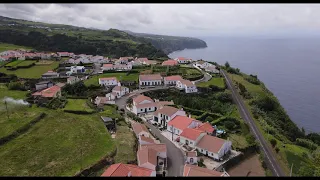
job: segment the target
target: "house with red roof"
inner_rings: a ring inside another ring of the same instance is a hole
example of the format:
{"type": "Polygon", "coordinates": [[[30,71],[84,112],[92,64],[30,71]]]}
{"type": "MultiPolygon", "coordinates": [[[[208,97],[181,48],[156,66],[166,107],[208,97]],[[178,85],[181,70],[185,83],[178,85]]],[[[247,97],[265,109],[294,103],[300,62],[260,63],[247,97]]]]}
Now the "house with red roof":
{"type": "Polygon", "coordinates": [[[174,66],[178,65],[178,62],[174,60],[167,60],[163,62],[162,61],[162,66],[174,66]]]}
{"type": "Polygon", "coordinates": [[[182,109],[178,109],[174,107],[168,106],[162,106],[154,112],[153,120],[158,123],[162,125],[162,127],[166,127],[168,122],[172,120],[175,117],[179,115],[180,116],[186,116],[186,114],[184,110],[182,109]]]}
{"type": "Polygon", "coordinates": [[[180,64],[187,64],[191,62],[193,60],[183,57],[180,57],[173,59],[178,62],[180,64]]]}
{"type": "Polygon", "coordinates": [[[113,64],[103,64],[101,68],[103,71],[113,70],[113,64]]]}
{"type": "Polygon", "coordinates": [[[186,158],[186,163],[189,164],[197,164],[198,160],[197,155],[197,151],[188,151],[184,153],[186,154],[185,155],[187,159],[186,158]]]}
{"type": "Polygon", "coordinates": [[[180,143],[188,146],[194,148],[195,146],[204,135],[206,135],[206,133],[204,131],[196,129],[190,128],[185,128],[181,134],[180,135],[180,143]]]}
{"type": "Polygon", "coordinates": [[[194,93],[198,92],[196,85],[192,82],[188,80],[184,80],[185,79],[181,80],[178,80],[176,83],[176,88],[180,90],[184,90],[186,94],[187,93],[194,93]]]}
{"type": "Polygon", "coordinates": [[[137,166],[138,165],[127,164],[117,163],[119,164],[114,164],[107,168],[103,174],[102,173],[101,177],[155,177],[156,175],[156,171],[149,169],[137,166]]]}
{"type": "Polygon", "coordinates": [[[74,56],[74,53],[64,52],[57,52],[58,56],[61,57],[70,57],[74,56]]]}
{"type": "Polygon", "coordinates": [[[195,147],[199,152],[212,158],[218,161],[222,160],[223,159],[225,155],[229,154],[231,151],[232,142],[231,141],[222,139],[214,136],[209,135],[205,135],[196,143],[195,147]]]}
{"type": "Polygon", "coordinates": [[[110,86],[115,86],[120,85],[120,83],[117,79],[116,77],[106,77],[104,78],[99,78],[99,85],[110,86]]]}
{"type": "Polygon", "coordinates": [[[129,88],[128,88],[124,86],[115,86],[112,90],[112,92],[116,93],[116,97],[119,98],[129,93],[129,88]]]}
{"type": "Polygon", "coordinates": [[[175,117],[170,121],[169,121],[167,125],[167,129],[169,132],[173,132],[174,134],[179,135],[183,132],[184,129],[189,128],[193,128],[198,127],[201,123],[201,122],[190,117],[182,116],[179,115],[175,117]]]}
{"type": "Polygon", "coordinates": [[[198,127],[195,129],[201,130],[205,132],[209,135],[214,135],[215,130],[210,123],[206,122],[204,123],[203,123],[198,127]]]}
{"type": "Polygon", "coordinates": [[[133,131],[138,139],[139,137],[140,136],[150,137],[150,133],[146,126],[143,124],[136,122],[132,122],[131,124],[133,131]]]}
{"type": "Polygon", "coordinates": [[[33,93],[32,96],[35,97],[50,98],[48,99],[59,97],[61,96],[61,88],[59,86],[55,85],[53,86],[52,86],[43,90],[33,93]]]}
{"type": "Polygon", "coordinates": [[[172,76],[168,76],[163,78],[164,80],[164,85],[171,86],[171,85],[174,86],[176,85],[177,81],[183,80],[183,78],[179,75],[174,75],[172,76]]]}
{"type": "Polygon", "coordinates": [[[183,176],[186,177],[227,177],[230,175],[226,172],[221,172],[213,170],[208,169],[208,168],[199,167],[195,165],[187,164],[184,165],[183,176]]]}
{"type": "Polygon", "coordinates": [[[146,144],[142,145],[140,144],[137,154],[137,156],[138,166],[141,167],[147,168],[153,170],[159,169],[159,168],[163,169],[166,168],[167,164],[167,149],[166,144],[161,144],[146,144]]]}
{"type": "Polygon", "coordinates": [[[151,137],[141,136],[139,136],[138,141],[139,139],[139,143],[140,145],[151,144],[155,144],[154,138],[153,140],[151,137]]]}
{"type": "Polygon", "coordinates": [[[98,106],[109,104],[115,104],[115,103],[112,99],[111,101],[109,97],[97,96],[94,101],[94,103],[98,106]]]}
{"type": "Polygon", "coordinates": [[[158,86],[162,85],[163,78],[162,77],[160,74],[155,74],[141,75],[140,73],[139,78],[139,85],[142,86],[158,86]]]}

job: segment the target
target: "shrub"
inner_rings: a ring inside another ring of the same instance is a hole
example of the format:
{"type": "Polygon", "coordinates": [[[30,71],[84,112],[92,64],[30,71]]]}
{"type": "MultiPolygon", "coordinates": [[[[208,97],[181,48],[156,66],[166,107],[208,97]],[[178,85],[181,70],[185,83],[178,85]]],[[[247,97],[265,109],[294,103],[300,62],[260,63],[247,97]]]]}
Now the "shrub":
{"type": "Polygon", "coordinates": [[[298,138],[296,140],[296,144],[301,146],[304,147],[305,147],[311,150],[316,150],[318,146],[316,145],[318,144],[316,144],[310,140],[306,139],[298,138]]]}
{"type": "Polygon", "coordinates": [[[275,147],[277,143],[278,142],[274,139],[271,139],[270,142],[273,148],[274,147],[275,147]]]}
{"type": "Polygon", "coordinates": [[[19,82],[10,82],[8,85],[8,89],[11,90],[25,90],[24,85],[23,83],[19,82]]]}
{"type": "Polygon", "coordinates": [[[275,150],[277,154],[280,150],[277,146],[275,149],[275,150]]]}
{"type": "Polygon", "coordinates": [[[231,121],[226,121],[225,120],[224,125],[228,130],[233,130],[235,126],[235,124],[231,121]]]}

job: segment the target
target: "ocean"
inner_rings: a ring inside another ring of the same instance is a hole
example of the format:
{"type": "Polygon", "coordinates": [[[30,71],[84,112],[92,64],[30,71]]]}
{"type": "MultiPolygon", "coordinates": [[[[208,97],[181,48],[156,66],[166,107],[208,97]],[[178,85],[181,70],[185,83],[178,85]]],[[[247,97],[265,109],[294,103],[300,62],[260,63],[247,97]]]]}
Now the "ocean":
{"type": "Polygon", "coordinates": [[[220,64],[224,64],[227,60],[232,67],[238,68],[244,73],[257,75],[259,79],[263,81],[266,86],[279,100],[281,104],[285,109],[290,117],[299,127],[303,127],[308,132],[320,132],[320,42],[320,38],[291,38],[287,37],[283,38],[251,37],[214,37],[204,39],[209,47],[201,49],[187,49],[169,54],[170,58],[183,57],[187,57],[195,60],[200,59],[210,61],[214,61],[220,64]]]}

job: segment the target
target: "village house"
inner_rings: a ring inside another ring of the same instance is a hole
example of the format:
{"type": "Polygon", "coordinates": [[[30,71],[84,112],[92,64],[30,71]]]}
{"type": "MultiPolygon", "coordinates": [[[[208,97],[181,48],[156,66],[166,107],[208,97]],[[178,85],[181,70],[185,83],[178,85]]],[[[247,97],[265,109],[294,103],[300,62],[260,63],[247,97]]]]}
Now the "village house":
{"type": "Polygon", "coordinates": [[[113,65],[113,69],[119,71],[128,71],[132,69],[132,64],[128,63],[130,64],[117,64],[113,65]]]}
{"type": "Polygon", "coordinates": [[[26,53],[24,55],[26,60],[27,59],[36,59],[36,55],[37,57],[36,53],[26,53]]]}
{"type": "Polygon", "coordinates": [[[178,62],[174,60],[167,60],[163,62],[162,65],[163,66],[174,66],[178,65],[178,62]]]}
{"type": "Polygon", "coordinates": [[[103,71],[113,70],[113,64],[103,64],[101,68],[103,71]]]}
{"type": "Polygon", "coordinates": [[[129,60],[127,57],[120,57],[119,60],[118,60],[114,63],[119,64],[128,64],[129,60]]]}
{"type": "Polygon", "coordinates": [[[202,124],[201,122],[190,117],[183,116],[179,116],[179,115],[175,117],[170,121],[168,122],[167,129],[168,131],[174,133],[172,134],[180,135],[182,133],[184,129],[189,128],[195,128],[201,125],[202,124]]]}
{"type": "Polygon", "coordinates": [[[105,97],[97,96],[94,101],[94,105],[95,104],[98,106],[100,106],[108,104],[115,104],[113,100],[109,100],[111,99],[109,97],[105,97]]]}
{"type": "Polygon", "coordinates": [[[102,173],[101,177],[156,177],[156,171],[154,170],[149,169],[137,166],[138,165],[127,164],[117,163],[119,164],[114,164],[107,168],[103,174],[102,173]]]}
{"type": "Polygon", "coordinates": [[[177,81],[183,80],[183,78],[179,75],[173,75],[175,76],[170,76],[164,77],[164,85],[175,86],[176,86],[177,81]]]}
{"type": "Polygon", "coordinates": [[[184,90],[186,94],[187,93],[193,93],[198,92],[196,85],[192,82],[188,80],[179,80],[177,81],[176,82],[176,88],[178,88],[180,90],[184,90]]]}
{"type": "Polygon", "coordinates": [[[143,124],[136,122],[132,122],[131,124],[133,131],[138,139],[139,137],[140,136],[150,137],[150,133],[146,126],[143,124]]]}
{"type": "Polygon", "coordinates": [[[215,74],[219,74],[220,72],[218,69],[217,70],[215,65],[212,65],[205,68],[206,73],[207,72],[214,73],[215,74]]]}
{"type": "Polygon", "coordinates": [[[197,67],[204,69],[210,66],[211,66],[213,65],[205,61],[201,60],[198,61],[194,63],[196,64],[193,64],[197,67]]]}
{"type": "Polygon", "coordinates": [[[153,139],[150,137],[143,136],[139,136],[138,140],[140,145],[149,144],[154,144],[155,143],[154,139],[153,139]]]}
{"type": "Polygon", "coordinates": [[[45,89],[53,86],[53,82],[49,81],[42,81],[35,84],[35,86],[37,91],[45,89]]]}
{"type": "Polygon", "coordinates": [[[59,73],[53,71],[49,71],[43,74],[42,75],[42,79],[48,79],[59,78],[59,73]]]}
{"type": "Polygon", "coordinates": [[[156,111],[156,104],[152,99],[148,97],[143,95],[136,96],[138,97],[133,98],[133,113],[137,114],[144,113],[152,112],[156,111]]]}
{"type": "Polygon", "coordinates": [[[136,59],[130,62],[129,63],[133,66],[140,66],[144,64],[138,59],[136,59]]]}
{"type": "Polygon", "coordinates": [[[41,53],[40,56],[41,59],[44,60],[48,60],[52,58],[51,54],[49,53],[41,53]]]}
{"type": "Polygon", "coordinates": [[[57,55],[60,57],[70,57],[74,56],[74,53],[64,52],[57,52],[57,55]]]}
{"type": "Polygon", "coordinates": [[[146,144],[142,145],[140,144],[137,154],[137,156],[138,166],[141,167],[147,168],[152,170],[156,170],[160,167],[163,167],[160,169],[165,169],[163,168],[167,167],[167,148],[165,144],[146,144]]]}
{"type": "Polygon", "coordinates": [[[142,86],[158,86],[162,85],[162,79],[163,79],[161,75],[159,74],[150,74],[146,75],[139,75],[139,85],[142,86]]]}
{"type": "Polygon", "coordinates": [[[197,151],[189,151],[185,152],[185,154],[186,158],[187,156],[186,163],[189,164],[197,164],[198,160],[197,155],[197,151]]]}
{"type": "Polygon", "coordinates": [[[17,57],[19,61],[20,60],[25,60],[26,58],[24,54],[22,54],[17,57]]]}
{"type": "Polygon", "coordinates": [[[204,135],[206,135],[207,134],[203,131],[197,129],[189,128],[185,128],[181,134],[180,135],[180,143],[188,146],[194,148],[195,146],[204,135]]]}
{"type": "Polygon", "coordinates": [[[99,78],[99,85],[110,86],[118,86],[116,85],[120,86],[120,82],[118,81],[116,77],[108,77],[104,78],[99,78]]]}
{"type": "Polygon", "coordinates": [[[196,165],[186,164],[184,165],[183,176],[186,177],[227,177],[230,175],[226,172],[221,172],[213,170],[208,169],[208,168],[199,167],[196,165]]]}
{"type": "Polygon", "coordinates": [[[206,122],[204,123],[203,123],[199,126],[195,129],[197,129],[205,132],[209,135],[215,135],[215,130],[210,123],[206,122]]]}
{"type": "Polygon", "coordinates": [[[196,144],[195,146],[198,151],[202,154],[209,156],[218,161],[222,160],[224,156],[230,153],[231,151],[232,142],[227,140],[226,140],[216,137],[209,135],[204,135],[196,144]]]}
{"type": "Polygon", "coordinates": [[[115,92],[111,92],[109,93],[108,93],[104,96],[106,97],[108,101],[113,101],[117,99],[117,93],[115,92]]]}
{"type": "Polygon", "coordinates": [[[71,66],[70,69],[71,74],[74,74],[85,73],[85,67],[83,66],[71,66]]]}
{"type": "Polygon", "coordinates": [[[67,78],[67,84],[73,84],[80,81],[80,79],[76,76],[71,76],[67,78]]]}
{"type": "Polygon", "coordinates": [[[119,98],[129,93],[129,88],[122,86],[116,86],[112,89],[112,93],[113,92],[117,94],[117,98],[119,98]]]}
{"type": "Polygon", "coordinates": [[[50,98],[54,98],[62,96],[61,95],[61,88],[59,86],[55,85],[56,86],[52,86],[43,90],[36,92],[31,95],[34,97],[50,98]]]}
{"type": "Polygon", "coordinates": [[[191,62],[191,59],[188,59],[183,57],[180,57],[173,59],[178,62],[180,64],[187,64],[191,62]]]}
{"type": "Polygon", "coordinates": [[[184,112],[183,109],[178,109],[174,107],[166,106],[162,106],[164,107],[160,107],[155,113],[154,111],[154,118],[153,116],[154,121],[155,121],[162,125],[162,127],[166,127],[168,122],[172,120],[172,119],[178,115],[181,116],[186,116],[185,110],[184,112]]]}

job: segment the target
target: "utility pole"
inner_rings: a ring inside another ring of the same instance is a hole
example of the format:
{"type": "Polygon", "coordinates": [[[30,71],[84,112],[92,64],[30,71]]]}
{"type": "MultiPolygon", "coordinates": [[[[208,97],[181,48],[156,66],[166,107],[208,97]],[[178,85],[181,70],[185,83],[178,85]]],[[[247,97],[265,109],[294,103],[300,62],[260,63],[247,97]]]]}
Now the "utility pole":
{"type": "Polygon", "coordinates": [[[291,168],[290,172],[290,176],[291,178],[292,174],[293,162],[291,168]]]}
{"type": "Polygon", "coordinates": [[[5,101],[6,110],[7,112],[7,117],[9,121],[9,114],[7,105],[7,101],[5,101]]]}
{"type": "Polygon", "coordinates": [[[171,128],[172,140],[173,142],[173,126],[171,126],[171,128]]]}

